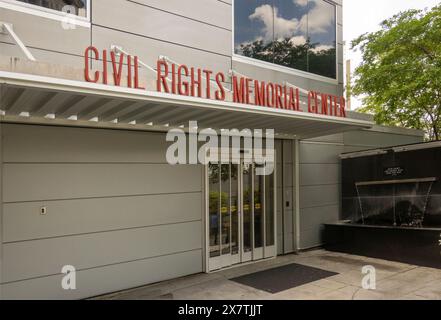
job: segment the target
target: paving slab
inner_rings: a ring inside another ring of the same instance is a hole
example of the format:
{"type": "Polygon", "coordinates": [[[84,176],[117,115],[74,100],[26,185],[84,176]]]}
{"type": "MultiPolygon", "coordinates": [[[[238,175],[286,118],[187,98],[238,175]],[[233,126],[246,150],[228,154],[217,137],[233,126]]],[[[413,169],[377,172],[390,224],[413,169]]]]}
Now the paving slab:
{"type": "Polygon", "coordinates": [[[178,300],[204,300],[208,299],[219,300],[441,300],[441,270],[422,267],[396,262],[328,251],[320,249],[296,254],[292,254],[208,274],[199,274],[114,293],[96,298],[96,299],[137,300],[173,299],[178,300]],[[230,280],[237,277],[283,266],[294,263],[338,273],[334,276],[309,283],[274,294],[265,292],[230,280]],[[362,272],[363,266],[375,266],[376,274],[376,290],[366,290],[362,288],[362,280],[365,275],[362,272]]]}

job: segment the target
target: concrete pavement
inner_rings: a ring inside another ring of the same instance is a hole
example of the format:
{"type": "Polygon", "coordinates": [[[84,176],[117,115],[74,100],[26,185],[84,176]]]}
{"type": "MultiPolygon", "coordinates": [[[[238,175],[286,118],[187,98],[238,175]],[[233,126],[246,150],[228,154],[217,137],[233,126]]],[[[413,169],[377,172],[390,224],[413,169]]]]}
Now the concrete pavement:
{"type": "Polygon", "coordinates": [[[189,299],[200,300],[210,299],[221,300],[257,300],[262,299],[291,300],[391,300],[400,299],[411,300],[432,299],[441,300],[441,270],[422,267],[395,262],[319,250],[315,250],[295,255],[283,256],[273,259],[209,274],[200,274],[155,284],[95,298],[96,299],[137,300],[166,299],[185,300],[189,299]],[[337,275],[275,294],[262,291],[231,281],[232,278],[289,264],[296,263],[339,273],[337,275]],[[376,290],[366,290],[362,288],[362,280],[364,276],[361,269],[367,265],[375,266],[376,272],[376,290]]]}

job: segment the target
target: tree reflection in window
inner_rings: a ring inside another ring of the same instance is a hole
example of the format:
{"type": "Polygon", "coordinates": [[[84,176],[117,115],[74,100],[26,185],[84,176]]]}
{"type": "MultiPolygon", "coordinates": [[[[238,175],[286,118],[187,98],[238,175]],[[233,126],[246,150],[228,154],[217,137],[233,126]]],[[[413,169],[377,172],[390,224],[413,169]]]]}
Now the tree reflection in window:
{"type": "Polygon", "coordinates": [[[235,53],[269,62],[273,62],[272,52],[272,48],[274,37],[273,12],[273,0],[236,0],[234,9],[235,23],[235,53]]]}
{"type": "Polygon", "coordinates": [[[322,0],[309,1],[314,3],[308,14],[308,30],[310,45],[308,56],[309,62],[309,72],[332,78],[336,78],[336,20],[335,5],[322,0]]]}
{"type": "Polygon", "coordinates": [[[336,79],[336,12],[335,5],[323,0],[294,0],[290,1],[284,0],[262,1],[235,0],[235,53],[241,55],[291,68],[309,72],[336,79]]]}

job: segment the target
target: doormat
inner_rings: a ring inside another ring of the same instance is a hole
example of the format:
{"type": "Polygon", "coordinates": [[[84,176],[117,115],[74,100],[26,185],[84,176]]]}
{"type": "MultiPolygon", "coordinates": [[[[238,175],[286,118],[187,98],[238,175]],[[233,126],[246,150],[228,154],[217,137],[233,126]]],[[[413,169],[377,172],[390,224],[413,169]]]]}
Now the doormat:
{"type": "Polygon", "coordinates": [[[233,281],[250,287],[274,294],[309,283],[333,276],[339,274],[336,273],[298,264],[291,264],[284,266],[267,270],[231,279],[233,281]]]}

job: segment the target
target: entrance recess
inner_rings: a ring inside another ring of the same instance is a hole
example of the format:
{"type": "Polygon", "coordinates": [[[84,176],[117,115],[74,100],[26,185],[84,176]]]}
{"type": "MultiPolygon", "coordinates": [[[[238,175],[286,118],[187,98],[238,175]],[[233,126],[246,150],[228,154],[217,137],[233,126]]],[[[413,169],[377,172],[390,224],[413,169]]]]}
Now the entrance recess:
{"type": "Polygon", "coordinates": [[[276,204],[275,200],[276,190],[275,171],[270,175],[256,175],[257,164],[247,164],[242,161],[240,165],[231,163],[210,163],[207,167],[207,237],[208,271],[217,270],[237,264],[269,258],[276,256],[276,204]]]}

